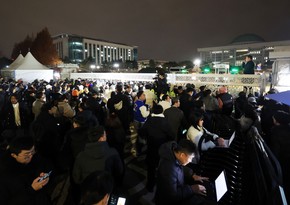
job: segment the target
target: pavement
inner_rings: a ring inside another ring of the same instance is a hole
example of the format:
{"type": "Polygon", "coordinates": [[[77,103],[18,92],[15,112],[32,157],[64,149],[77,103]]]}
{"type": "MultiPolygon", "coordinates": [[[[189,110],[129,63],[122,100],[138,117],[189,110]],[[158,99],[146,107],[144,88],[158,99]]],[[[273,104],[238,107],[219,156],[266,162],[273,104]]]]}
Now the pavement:
{"type": "Polygon", "coordinates": [[[125,173],[123,186],[121,191],[120,196],[126,198],[126,205],[154,205],[154,198],[156,186],[153,192],[148,192],[145,187],[146,185],[146,179],[147,173],[145,159],[146,155],[145,154],[146,146],[144,146],[143,150],[141,155],[137,157],[135,149],[132,145],[136,142],[137,135],[132,126],[131,135],[126,137],[125,156],[125,160],[124,158],[126,168],[125,169],[125,173]]]}

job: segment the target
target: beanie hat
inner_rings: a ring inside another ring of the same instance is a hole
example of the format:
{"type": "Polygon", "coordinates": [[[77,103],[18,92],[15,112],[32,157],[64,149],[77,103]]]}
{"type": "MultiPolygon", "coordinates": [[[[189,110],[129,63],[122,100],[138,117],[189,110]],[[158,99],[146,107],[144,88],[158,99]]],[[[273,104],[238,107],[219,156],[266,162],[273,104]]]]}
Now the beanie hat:
{"type": "Polygon", "coordinates": [[[163,107],[162,106],[158,104],[158,105],[153,106],[152,110],[153,114],[162,114],[163,112],[163,107]]]}

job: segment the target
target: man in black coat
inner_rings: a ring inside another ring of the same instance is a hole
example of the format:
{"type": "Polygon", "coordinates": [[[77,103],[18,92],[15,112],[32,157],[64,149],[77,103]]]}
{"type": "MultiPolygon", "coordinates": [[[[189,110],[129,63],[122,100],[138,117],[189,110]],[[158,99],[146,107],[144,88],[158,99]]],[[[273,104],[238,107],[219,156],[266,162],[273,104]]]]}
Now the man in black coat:
{"type": "Polygon", "coordinates": [[[101,95],[97,92],[93,91],[91,95],[89,97],[86,102],[86,106],[88,107],[97,118],[100,125],[105,125],[106,112],[105,107],[105,102],[103,102],[103,99],[98,95],[101,95]]]}
{"type": "Polygon", "coordinates": [[[86,145],[83,151],[79,153],[75,161],[72,175],[74,180],[76,184],[82,183],[85,178],[92,173],[96,171],[107,171],[113,175],[115,182],[121,185],[124,168],[122,162],[118,153],[114,148],[110,148],[106,140],[106,133],[103,126],[94,127],[89,129],[88,133],[88,137],[89,141],[86,145]]]}
{"type": "Polygon", "coordinates": [[[3,133],[4,136],[9,140],[15,137],[22,136],[26,135],[25,134],[28,130],[29,125],[28,114],[27,109],[23,103],[18,102],[18,95],[15,93],[10,96],[10,102],[8,102],[6,107],[4,108],[3,115],[4,122],[5,134],[3,133]]]}
{"type": "Polygon", "coordinates": [[[247,55],[245,59],[245,62],[243,62],[242,66],[244,69],[244,74],[254,74],[254,69],[255,65],[253,61],[252,62],[252,57],[251,55],[247,55]]]}
{"type": "Polygon", "coordinates": [[[273,114],[274,127],[272,129],[270,141],[271,141],[270,145],[273,152],[279,161],[281,165],[283,177],[283,188],[285,189],[285,193],[288,201],[290,200],[290,164],[289,166],[290,156],[289,150],[290,144],[290,114],[286,112],[280,110],[273,114]]]}
{"type": "Polygon", "coordinates": [[[41,155],[47,159],[52,161],[52,163],[57,164],[63,164],[59,162],[59,154],[61,147],[63,143],[63,138],[60,134],[60,127],[56,119],[53,115],[52,110],[51,112],[53,105],[50,103],[46,103],[41,107],[41,111],[40,113],[37,117],[35,121],[32,122],[30,126],[31,136],[33,136],[35,141],[35,146],[37,150],[41,155]]]}
{"type": "Polygon", "coordinates": [[[175,204],[184,205],[190,204],[193,205],[206,204],[204,198],[198,195],[206,195],[206,190],[204,186],[196,184],[194,185],[189,185],[185,183],[185,179],[192,179],[200,181],[208,179],[206,178],[195,175],[191,172],[184,172],[184,166],[191,162],[196,152],[196,147],[194,143],[189,140],[182,139],[178,144],[173,141],[166,143],[161,146],[159,151],[160,159],[157,176],[157,186],[155,198],[156,205],[177,205],[175,204]]]}
{"type": "Polygon", "coordinates": [[[46,205],[51,204],[49,199],[46,193],[46,186],[49,180],[49,178],[39,181],[40,177],[45,176],[43,175],[52,169],[45,166],[45,162],[38,157],[39,156],[34,156],[35,152],[34,148],[33,139],[28,137],[23,137],[14,139],[10,144],[9,149],[5,153],[0,159],[0,204],[11,205],[21,205],[26,204],[33,205],[37,205],[41,204],[46,205]]]}
{"type": "Polygon", "coordinates": [[[182,135],[182,130],[187,128],[187,122],[184,115],[183,111],[179,109],[180,103],[179,98],[177,97],[173,98],[172,99],[172,107],[169,108],[164,111],[164,115],[167,120],[168,120],[169,124],[172,129],[174,136],[175,141],[179,140],[182,135]]]}
{"type": "Polygon", "coordinates": [[[152,114],[147,120],[141,128],[140,131],[140,136],[145,138],[147,141],[147,154],[146,158],[147,166],[147,183],[146,187],[148,191],[152,192],[155,185],[155,177],[156,169],[158,165],[159,161],[159,158],[158,151],[161,145],[169,141],[174,140],[174,135],[171,129],[170,125],[167,120],[162,113],[163,113],[163,109],[161,105],[155,105],[152,110],[153,112],[152,114]]]}
{"type": "Polygon", "coordinates": [[[129,117],[131,113],[132,115],[132,107],[130,104],[130,102],[128,96],[123,93],[123,85],[121,84],[117,84],[116,87],[116,95],[112,97],[112,103],[114,104],[115,112],[115,113],[121,121],[123,127],[126,133],[130,132],[129,131],[130,118],[129,117]]]}
{"type": "Polygon", "coordinates": [[[189,86],[183,94],[179,96],[180,104],[180,108],[183,112],[187,121],[189,120],[189,117],[191,113],[194,108],[194,95],[195,91],[194,88],[189,86]]]}
{"type": "MultiPolygon", "coordinates": [[[[252,59],[253,58],[252,55],[247,55],[245,59],[245,62],[243,62],[242,67],[244,70],[243,74],[253,74],[251,75],[255,74],[254,67],[255,69],[255,65],[252,59]]],[[[248,93],[247,92],[247,88],[245,85],[244,90],[244,92],[248,93]]],[[[249,92],[252,93],[252,87],[249,87],[249,92]]],[[[254,81],[250,81],[251,83],[254,81]]],[[[252,78],[251,80],[253,80],[252,78]]]]}
{"type": "Polygon", "coordinates": [[[221,111],[221,113],[226,115],[231,116],[233,109],[233,104],[234,106],[233,100],[233,96],[230,94],[229,94],[226,86],[221,86],[219,89],[219,93],[217,97],[220,111],[221,111]]]}

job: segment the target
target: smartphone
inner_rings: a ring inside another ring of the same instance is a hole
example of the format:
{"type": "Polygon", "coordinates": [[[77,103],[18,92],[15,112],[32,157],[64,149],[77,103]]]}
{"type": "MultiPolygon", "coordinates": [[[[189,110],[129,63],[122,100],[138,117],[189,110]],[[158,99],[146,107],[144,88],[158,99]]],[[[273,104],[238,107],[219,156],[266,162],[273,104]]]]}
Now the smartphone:
{"type": "Polygon", "coordinates": [[[117,205],[125,205],[126,199],[127,198],[119,197],[117,203],[117,205]]]}
{"type": "Polygon", "coordinates": [[[49,177],[52,172],[52,170],[50,171],[49,172],[44,174],[44,176],[40,177],[41,178],[37,181],[40,182],[49,177]]]}
{"type": "Polygon", "coordinates": [[[187,129],[184,129],[182,132],[182,134],[185,134],[187,131],[187,129]]]}
{"type": "Polygon", "coordinates": [[[126,201],[126,198],[115,196],[117,195],[111,195],[110,198],[109,203],[107,204],[112,205],[125,205],[126,201]]]}

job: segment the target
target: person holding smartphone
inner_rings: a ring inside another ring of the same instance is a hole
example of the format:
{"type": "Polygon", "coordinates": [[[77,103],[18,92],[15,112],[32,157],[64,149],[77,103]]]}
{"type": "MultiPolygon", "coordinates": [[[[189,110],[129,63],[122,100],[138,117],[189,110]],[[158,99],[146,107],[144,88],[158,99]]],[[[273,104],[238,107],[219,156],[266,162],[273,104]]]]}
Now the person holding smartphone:
{"type": "Polygon", "coordinates": [[[46,192],[46,187],[49,181],[49,176],[46,175],[51,168],[49,170],[45,165],[45,161],[37,156],[35,156],[35,151],[33,139],[29,137],[21,137],[13,140],[9,144],[8,148],[5,153],[1,156],[0,161],[0,204],[11,204],[15,205],[26,204],[34,205],[39,204],[46,205],[51,204],[48,196],[46,192]]]}

